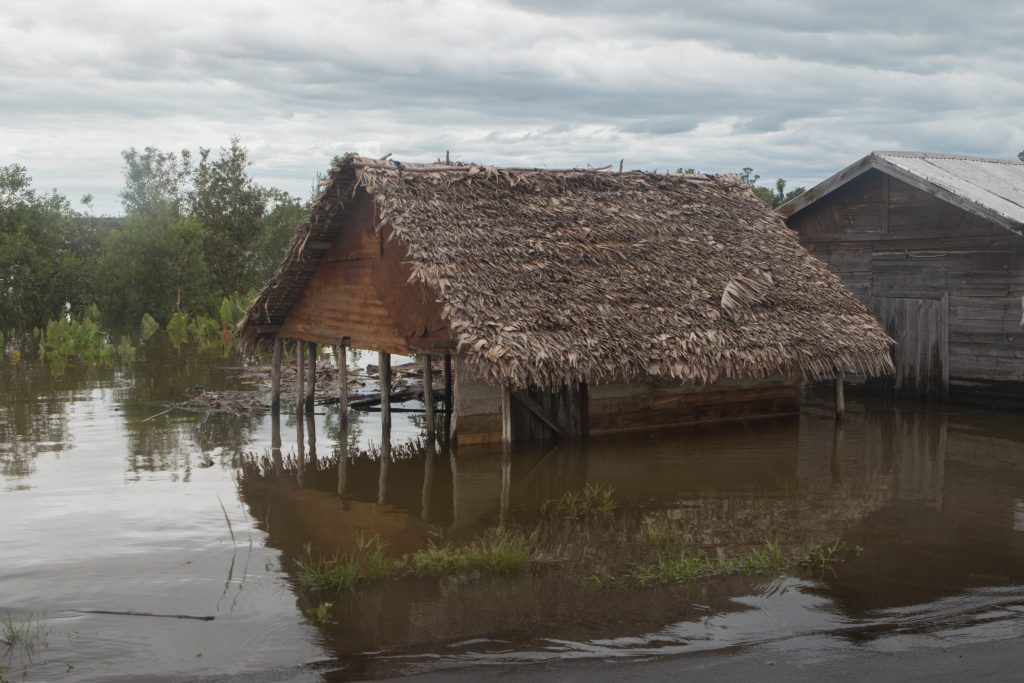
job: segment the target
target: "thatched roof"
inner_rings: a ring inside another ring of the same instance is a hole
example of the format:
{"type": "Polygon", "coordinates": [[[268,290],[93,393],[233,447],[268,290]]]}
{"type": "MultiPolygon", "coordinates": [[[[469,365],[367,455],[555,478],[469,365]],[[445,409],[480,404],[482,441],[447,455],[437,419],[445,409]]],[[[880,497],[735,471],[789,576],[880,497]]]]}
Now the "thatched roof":
{"type": "Polygon", "coordinates": [[[474,165],[405,165],[347,155],[333,168],[306,222],[299,229],[277,274],[252,304],[239,330],[249,348],[274,334],[307,282],[326,244],[333,242],[345,213],[362,192],[371,196],[377,211],[377,230],[387,224],[406,246],[412,281],[424,283],[443,306],[443,316],[466,359],[489,381],[550,386],[573,380],[599,381],[654,376],[704,384],[723,378],[750,379],[782,375],[826,379],[839,370],[875,375],[891,372],[890,340],[869,313],[825,266],[798,245],[797,236],[735,177],[584,170],[507,169],[474,165]]]}

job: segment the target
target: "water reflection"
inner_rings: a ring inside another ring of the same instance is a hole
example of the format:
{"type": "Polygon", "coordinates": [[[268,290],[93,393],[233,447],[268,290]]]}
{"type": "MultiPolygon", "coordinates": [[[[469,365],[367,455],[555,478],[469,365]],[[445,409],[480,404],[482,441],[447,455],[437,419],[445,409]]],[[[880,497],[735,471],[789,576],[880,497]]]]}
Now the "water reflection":
{"type": "Polygon", "coordinates": [[[300,418],[162,411],[198,383],[215,390],[245,388],[236,372],[217,357],[197,358],[149,346],[129,370],[68,368],[59,378],[33,363],[0,364],[0,515],[16,521],[5,529],[5,561],[0,569],[0,612],[113,606],[148,611],[217,612],[203,657],[196,658],[194,633],[163,625],[99,618],[68,627],[89,642],[73,650],[52,648],[77,666],[66,678],[104,678],[112,661],[138,674],[135,652],[154,649],[185,679],[204,671],[234,671],[235,661],[259,668],[335,655],[353,678],[435,663],[522,661],[559,657],[652,655],[791,637],[821,647],[822,641],[901,649],[924,638],[987,637],[1019,619],[1024,574],[1024,432],[1015,413],[848,400],[846,420],[836,426],[828,397],[807,403],[799,417],[612,438],[527,445],[515,450],[448,448],[449,415],[440,413],[432,436],[423,415],[396,413],[389,458],[372,446],[385,436],[377,415],[352,413],[346,428],[336,410],[300,418]],[[707,550],[760,543],[771,537],[795,544],[840,538],[864,551],[824,576],[737,577],[689,586],[604,588],[552,571],[493,581],[400,580],[334,600],[338,625],[321,635],[301,619],[308,600],[296,591],[295,561],[306,553],[346,554],[366,535],[380,535],[392,556],[414,552],[439,535],[469,540],[500,524],[529,526],[546,502],[597,483],[613,488],[619,505],[656,512],[687,526],[707,550]],[[233,463],[245,452],[257,454],[243,462],[235,483],[233,463]],[[228,575],[233,599],[217,603],[228,575]],[[230,538],[224,515],[229,515],[237,543],[230,538]]]}
{"type": "MultiPolygon", "coordinates": [[[[772,537],[793,544],[839,538],[864,552],[826,575],[791,579],[791,589],[816,600],[764,599],[776,609],[797,610],[788,617],[810,620],[806,610],[827,610],[841,616],[829,622],[839,637],[867,639],[893,633],[907,608],[922,613],[913,619],[925,630],[936,610],[926,606],[958,595],[966,614],[991,614],[991,598],[970,591],[1002,585],[1018,601],[1024,569],[1024,440],[1011,416],[968,409],[945,410],[850,400],[844,422],[837,427],[829,403],[811,400],[798,418],[733,424],[675,432],[525,446],[508,453],[480,448],[437,454],[432,447],[398,448],[388,466],[376,453],[345,454],[307,479],[308,493],[257,473],[243,478],[242,496],[269,533],[269,542],[295,558],[307,542],[315,551],[347,553],[360,533],[379,533],[396,555],[416,550],[440,527],[467,538],[493,525],[534,519],[545,502],[598,481],[614,489],[618,503],[660,510],[694,530],[708,547],[752,546],[772,537]]],[[[531,634],[573,642],[584,651],[596,640],[612,638],[630,652],[629,636],[650,645],[647,635],[671,623],[700,624],[693,604],[712,605],[718,620],[745,608],[728,598],[738,594],[761,595],[766,582],[755,577],[737,577],[696,587],[601,591],[551,575],[530,575],[518,579],[455,585],[432,582],[399,582],[344,599],[342,624],[329,632],[336,653],[350,663],[356,652],[381,649],[409,654],[472,637],[493,639],[504,659],[529,658],[537,642],[531,634]]],[[[677,628],[676,645],[691,644],[695,628],[677,628]]],[[[701,626],[700,639],[724,640],[701,626]]]]}

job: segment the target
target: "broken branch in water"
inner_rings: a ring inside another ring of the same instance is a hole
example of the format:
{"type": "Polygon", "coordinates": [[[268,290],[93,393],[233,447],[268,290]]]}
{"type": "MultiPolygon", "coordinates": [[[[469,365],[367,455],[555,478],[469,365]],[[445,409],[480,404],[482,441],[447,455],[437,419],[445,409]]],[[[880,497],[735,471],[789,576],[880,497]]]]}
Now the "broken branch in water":
{"type": "Polygon", "coordinates": [[[75,610],[60,610],[66,612],[73,612],[87,614],[97,614],[152,617],[165,618],[187,619],[203,621],[211,621],[216,618],[213,616],[201,616],[170,614],[162,614],[145,612],[106,610],[75,610]]]}

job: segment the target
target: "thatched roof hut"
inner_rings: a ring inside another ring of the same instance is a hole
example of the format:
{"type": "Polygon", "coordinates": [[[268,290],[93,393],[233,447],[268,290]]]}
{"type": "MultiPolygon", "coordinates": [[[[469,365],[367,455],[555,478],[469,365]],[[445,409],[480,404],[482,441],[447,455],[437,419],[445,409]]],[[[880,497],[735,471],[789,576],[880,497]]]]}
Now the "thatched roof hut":
{"type": "Polygon", "coordinates": [[[891,371],[890,340],[867,311],[826,267],[800,247],[795,235],[734,176],[501,168],[468,164],[409,165],[347,155],[334,166],[277,273],[251,305],[239,331],[250,348],[277,335],[323,343],[338,343],[346,336],[354,346],[399,353],[454,351],[475,375],[492,384],[523,388],[665,379],[693,385],[782,377],[809,380],[833,377],[839,370],[874,375],[891,371]]]}

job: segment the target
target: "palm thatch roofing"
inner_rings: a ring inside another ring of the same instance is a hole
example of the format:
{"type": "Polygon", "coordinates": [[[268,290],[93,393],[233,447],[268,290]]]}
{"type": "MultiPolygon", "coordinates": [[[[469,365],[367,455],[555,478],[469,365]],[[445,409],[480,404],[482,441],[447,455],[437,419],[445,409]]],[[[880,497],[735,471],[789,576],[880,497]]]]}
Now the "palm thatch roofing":
{"type": "Polygon", "coordinates": [[[406,247],[411,281],[425,284],[440,303],[453,340],[477,373],[492,382],[550,387],[573,381],[594,382],[656,377],[706,385],[722,378],[755,379],[779,376],[822,379],[843,371],[874,375],[891,373],[890,339],[866,309],[825,266],[800,246],[794,233],[734,176],[500,168],[470,164],[408,165],[347,155],[335,164],[313,204],[309,219],[299,228],[277,273],[253,302],[238,329],[248,349],[272,338],[306,285],[327,243],[332,244],[347,212],[363,195],[371,197],[376,209],[375,230],[387,225],[406,247]]]}

